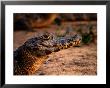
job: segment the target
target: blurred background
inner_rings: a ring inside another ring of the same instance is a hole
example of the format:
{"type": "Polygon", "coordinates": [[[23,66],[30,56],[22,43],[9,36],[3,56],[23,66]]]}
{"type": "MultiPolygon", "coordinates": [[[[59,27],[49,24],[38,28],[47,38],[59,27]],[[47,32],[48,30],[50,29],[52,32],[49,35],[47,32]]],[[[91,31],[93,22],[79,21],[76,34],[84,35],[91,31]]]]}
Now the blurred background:
{"type": "MultiPolygon", "coordinates": [[[[27,39],[29,34],[30,38],[32,33],[32,36],[35,35],[40,32],[41,33],[45,31],[52,32],[56,33],[57,36],[60,36],[68,32],[81,34],[83,38],[83,43],[87,44],[91,42],[92,42],[96,43],[97,33],[97,14],[95,13],[40,13],[42,14],[34,13],[15,13],[14,16],[14,35],[15,33],[14,40],[15,44],[17,39],[18,44],[20,41],[18,42],[19,39],[22,39],[23,40],[26,36],[27,39]],[[19,37],[18,38],[18,39],[15,38],[19,37]]],[[[14,48],[18,47],[19,46],[15,45],[14,48]]],[[[22,44],[23,42],[21,40],[21,42],[22,44]]]]}

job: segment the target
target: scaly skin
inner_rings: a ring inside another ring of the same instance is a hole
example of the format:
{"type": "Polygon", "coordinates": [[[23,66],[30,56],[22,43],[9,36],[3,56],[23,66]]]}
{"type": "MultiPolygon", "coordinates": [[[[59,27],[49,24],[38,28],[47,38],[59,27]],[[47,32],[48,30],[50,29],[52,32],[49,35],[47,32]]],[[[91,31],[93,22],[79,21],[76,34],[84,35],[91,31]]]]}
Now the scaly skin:
{"type": "Polygon", "coordinates": [[[31,75],[35,73],[42,65],[48,58],[48,55],[52,53],[53,52],[57,52],[61,50],[61,49],[65,49],[70,47],[73,46],[79,46],[82,39],[83,38],[79,35],[78,34],[74,35],[70,35],[63,37],[56,37],[51,34],[47,33],[45,33],[41,36],[32,38],[28,40],[21,46],[15,51],[14,52],[14,75],[31,75]]]}

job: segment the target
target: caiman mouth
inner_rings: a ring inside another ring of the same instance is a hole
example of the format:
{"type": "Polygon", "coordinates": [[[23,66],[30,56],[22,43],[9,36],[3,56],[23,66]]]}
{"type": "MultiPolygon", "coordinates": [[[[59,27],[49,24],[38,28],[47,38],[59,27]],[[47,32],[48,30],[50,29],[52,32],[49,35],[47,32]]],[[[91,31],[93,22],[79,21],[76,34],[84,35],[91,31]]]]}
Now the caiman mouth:
{"type": "Polygon", "coordinates": [[[73,38],[73,43],[72,41],[73,46],[79,46],[80,45],[82,41],[82,37],[79,35],[75,35],[73,38]]]}

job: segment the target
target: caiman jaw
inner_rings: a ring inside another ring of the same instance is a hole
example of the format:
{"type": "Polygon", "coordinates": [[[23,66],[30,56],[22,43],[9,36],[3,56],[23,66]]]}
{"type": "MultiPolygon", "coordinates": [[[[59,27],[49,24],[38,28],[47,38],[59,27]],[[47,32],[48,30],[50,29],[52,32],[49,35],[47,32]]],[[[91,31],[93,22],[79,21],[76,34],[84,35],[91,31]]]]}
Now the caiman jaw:
{"type": "Polygon", "coordinates": [[[72,45],[75,46],[79,46],[81,43],[82,39],[80,38],[81,39],[77,39],[73,41],[72,45]]]}

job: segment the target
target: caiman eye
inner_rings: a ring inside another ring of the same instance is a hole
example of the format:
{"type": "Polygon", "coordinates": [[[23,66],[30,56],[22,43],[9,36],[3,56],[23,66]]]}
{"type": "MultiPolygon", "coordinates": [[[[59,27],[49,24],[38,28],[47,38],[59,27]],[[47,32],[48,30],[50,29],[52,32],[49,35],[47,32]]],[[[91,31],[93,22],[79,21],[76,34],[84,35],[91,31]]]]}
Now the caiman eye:
{"type": "Polygon", "coordinates": [[[46,39],[50,39],[50,36],[46,35],[44,35],[43,38],[46,39]]]}
{"type": "Polygon", "coordinates": [[[47,39],[50,39],[50,36],[48,36],[47,39]]]}
{"type": "Polygon", "coordinates": [[[49,39],[50,39],[50,36],[47,36],[44,38],[49,39]]]}
{"type": "Polygon", "coordinates": [[[53,39],[53,37],[51,35],[46,38],[48,39],[53,39]]]}

